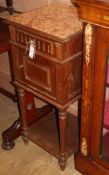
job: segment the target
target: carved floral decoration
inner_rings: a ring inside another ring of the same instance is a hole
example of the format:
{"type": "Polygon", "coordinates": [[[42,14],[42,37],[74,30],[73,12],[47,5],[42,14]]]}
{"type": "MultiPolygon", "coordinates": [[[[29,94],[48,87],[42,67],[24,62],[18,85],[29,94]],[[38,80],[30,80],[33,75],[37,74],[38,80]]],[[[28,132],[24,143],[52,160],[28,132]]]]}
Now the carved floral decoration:
{"type": "Polygon", "coordinates": [[[86,64],[88,65],[90,61],[91,57],[91,51],[92,39],[92,35],[93,31],[92,26],[91,24],[87,24],[85,30],[85,45],[86,55],[85,53],[86,64]]]}
{"type": "Polygon", "coordinates": [[[83,156],[87,156],[88,152],[87,154],[87,142],[86,138],[82,138],[81,148],[81,152],[83,156]]]}

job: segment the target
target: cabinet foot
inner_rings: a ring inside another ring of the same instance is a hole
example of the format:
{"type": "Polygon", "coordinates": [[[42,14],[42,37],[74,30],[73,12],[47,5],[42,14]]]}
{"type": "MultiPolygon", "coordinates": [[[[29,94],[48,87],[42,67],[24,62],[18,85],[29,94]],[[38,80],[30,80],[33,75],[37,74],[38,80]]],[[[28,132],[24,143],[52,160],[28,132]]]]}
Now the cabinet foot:
{"type": "Polygon", "coordinates": [[[8,150],[12,149],[15,145],[14,141],[12,141],[21,135],[22,127],[21,120],[19,119],[17,120],[13,123],[11,127],[10,127],[2,133],[3,142],[2,145],[3,149],[8,150]]]}
{"type": "Polygon", "coordinates": [[[66,165],[67,161],[66,155],[65,154],[61,155],[63,154],[60,154],[59,161],[58,162],[60,166],[61,170],[65,170],[66,165]]]}

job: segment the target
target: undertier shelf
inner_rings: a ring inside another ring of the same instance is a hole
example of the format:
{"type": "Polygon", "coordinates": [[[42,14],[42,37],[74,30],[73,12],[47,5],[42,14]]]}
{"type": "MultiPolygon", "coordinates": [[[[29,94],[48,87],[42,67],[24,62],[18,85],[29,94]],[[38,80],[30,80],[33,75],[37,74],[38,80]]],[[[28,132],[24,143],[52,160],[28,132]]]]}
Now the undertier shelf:
{"type": "MultiPolygon", "coordinates": [[[[51,112],[45,116],[29,127],[27,132],[26,132],[25,136],[38,145],[51,154],[57,158],[59,158],[59,123],[58,116],[57,118],[54,111],[52,112],[51,112]]],[[[67,137],[66,142],[67,154],[67,158],[72,154],[76,153],[78,150],[79,141],[78,136],[78,117],[71,115],[73,114],[68,113],[67,120],[67,124],[66,135],[67,137]]]]}

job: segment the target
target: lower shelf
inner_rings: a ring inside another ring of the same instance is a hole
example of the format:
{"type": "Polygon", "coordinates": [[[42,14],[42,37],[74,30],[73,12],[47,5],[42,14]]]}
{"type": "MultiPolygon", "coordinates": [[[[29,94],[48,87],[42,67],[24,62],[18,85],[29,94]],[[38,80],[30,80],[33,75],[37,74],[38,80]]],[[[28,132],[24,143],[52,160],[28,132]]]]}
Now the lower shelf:
{"type": "MultiPolygon", "coordinates": [[[[54,112],[50,112],[49,114],[45,116],[29,127],[27,132],[26,132],[25,136],[38,145],[51,154],[57,158],[59,158],[59,133],[58,120],[54,112]]],[[[78,118],[69,113],[68,112],[67,123],[66,135],[67,137],[66,141],[67,153],[67,158],[72,154],[77,152],[78,150],[79,141],[78,136],[78,118]]]]}

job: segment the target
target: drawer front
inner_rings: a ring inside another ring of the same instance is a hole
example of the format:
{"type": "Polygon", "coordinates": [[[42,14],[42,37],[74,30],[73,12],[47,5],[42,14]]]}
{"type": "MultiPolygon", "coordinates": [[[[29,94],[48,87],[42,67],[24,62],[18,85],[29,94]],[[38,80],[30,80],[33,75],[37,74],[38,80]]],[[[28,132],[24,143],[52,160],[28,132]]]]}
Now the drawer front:
{"type": "Polygon", "coordinates": [[[36,51],[38,51],[40,53],[48,55],[53,56],[55,55],[54,42],[53,42],[50,40],[45,39],[44,37],[42,38],[36,35],[33,35],[25,31],[19,30],[21,29],[16,29],[15,38],[15,42],[20,46],[27,47],[28,42],[32,40],[33,41],[35,42],[36,47],[36,51]]]}
{"type": "Polygon", "coordinates": [[[56,81],[55,74],[56,71],[55,64],[45,58],[38,55],[33,59],[32,59],[25,55],[24,51],[21,49],[16,47],[14,53],[16,52],[17,53],[16,57],[13,58],[14,64],[15,79],[19,82],[20,82],[29,87],[41,93],[46,95],[50,95],[52,97],[50,98],[55,98],[55,90],[56,84],[55,86],[56,81]]]}
{"type": "Polygon", "coordinates": [[[40,55],[44,56],[53,60],[53,61],[57,61],[60,62],[66,60],[75,55],[81,52],[82,48],[82,32],[80,32],[69,38],[64,41],[59,41],[59,40],[55,38],[55,39],[50,38],[50,36],[48,37],[45,33],[45,36],[38,36],[38,32],[37,30],[36,34],[29,33],[26,31],[22,29],[16,28],[12,26],[9,26],[11,39],[11,43],[22,49],[27,50],[29,45],[30,45],[31,40],[33,43],[34,41],[36,53],[40,55]]]}

